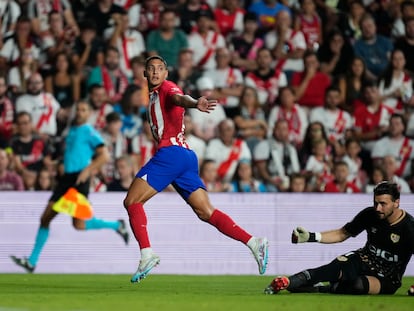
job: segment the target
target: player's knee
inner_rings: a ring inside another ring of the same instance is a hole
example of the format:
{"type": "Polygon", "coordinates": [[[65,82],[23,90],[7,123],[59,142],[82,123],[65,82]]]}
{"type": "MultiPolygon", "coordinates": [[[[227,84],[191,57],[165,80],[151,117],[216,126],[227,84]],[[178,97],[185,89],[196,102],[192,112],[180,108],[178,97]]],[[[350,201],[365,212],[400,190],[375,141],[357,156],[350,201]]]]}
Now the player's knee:
{"type": "Polygon", "coordinates": [[[73,221],[72,224],[73,228],[77,230],[85,230],[85,226],[83,222],[73,221]]]}
{"type": "Polygon", "coordinates": [[[135,198],[131,196],[127,195],[123,202],[123,205],[126,210],[128,210],[128,207],[136,203],[139,203],[139,201],[135,198]]]}

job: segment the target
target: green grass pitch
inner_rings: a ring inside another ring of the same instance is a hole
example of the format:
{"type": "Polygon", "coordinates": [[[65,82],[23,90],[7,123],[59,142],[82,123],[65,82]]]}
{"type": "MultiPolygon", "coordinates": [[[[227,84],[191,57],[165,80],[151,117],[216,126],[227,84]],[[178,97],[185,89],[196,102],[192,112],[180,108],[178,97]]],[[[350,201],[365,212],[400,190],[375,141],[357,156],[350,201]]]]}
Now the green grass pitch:
{"type": "Polygon", "coordinates": [[[409,285],[414,284],[414,277],[404,277],[403,285],[395,295],[389,296],[348,296],[325,294],[291,294],[287,292],[283,292],[276,295],[263,295],[263,289],[271,280],[273,276],[205,276],[171,275],[150,275],[139,284],[130,284],[128,275],[92,275],[84,274],[80,275],[22,274],[0,274],[0,311],[49,310],[69,310],[73,311],[106,310],[116,311],[131,310],[153,310],[184,311],[188,310],[237,311],[276,310],[286,311],[295,310],[306,311],[310,310],[327,311],[367,311],[371,310],[394,311],[414,310],[414,298],[405,295],[409,285]]]}

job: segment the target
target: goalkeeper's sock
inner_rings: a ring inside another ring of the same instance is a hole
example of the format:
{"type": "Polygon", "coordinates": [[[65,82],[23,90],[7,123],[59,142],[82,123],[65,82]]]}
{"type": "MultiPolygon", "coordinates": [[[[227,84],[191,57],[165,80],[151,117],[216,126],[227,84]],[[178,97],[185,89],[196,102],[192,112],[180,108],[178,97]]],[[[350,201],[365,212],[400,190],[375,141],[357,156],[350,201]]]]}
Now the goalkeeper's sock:
{"type": "Polygon", "coordinates": [[[116,231],[120,226],[120,222],[118,221],[108,221],[101,219],[95,218],[95,217],[85,221],[85,230],[89,230],[106,229],[112,229],[116,231]]]}
{"type": "Polygon", "coordinates": [[[227,236],[232,238],[245,244],[253,237],[239,226],[226,214],[217,209],[212,213],[212,214],[208,222],[219,230],[219,231],[227,236]]]}
{"type": "Polygon", "coordinates": [[[150,248],[150,243],[148,234],[147,229],[147,219],[145,211],[142,203],[135,203],[130,205],[127,209],[129,217],[130,225],[135,237],[138,242],[140,249],[150,248]]]}
{"type": "Polygon", "coordinates": [[[309,274],[311,281],[312,279],[313,284],[320,282],[325,282],[327,281],[332,282],[336,282],[339,280],[341,273],[341,268],[339,263],[335,260],[330,263],[326,265],[324,265],[314,269],[309,269],[307,270],[309,274]]]}
{"type": "Polygon", "coordinates": [[[45,245],[49,235],[49,228],[41,227],[39,227],[35,241],[35,245],[34,246],[31,254],[28,260],[30,264],[34,267],[37,263],[41,252],[44,246],[45,245]]]}

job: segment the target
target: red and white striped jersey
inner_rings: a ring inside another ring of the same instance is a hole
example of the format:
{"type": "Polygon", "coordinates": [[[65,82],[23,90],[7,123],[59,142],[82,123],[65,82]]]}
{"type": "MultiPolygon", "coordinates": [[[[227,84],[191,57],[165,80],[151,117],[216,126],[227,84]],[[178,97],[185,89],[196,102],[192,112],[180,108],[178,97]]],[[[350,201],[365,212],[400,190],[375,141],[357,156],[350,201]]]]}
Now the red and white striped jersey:
{"type": "Polygon", "coordinates": [[[175,105],[172,99],[173,95],[178,94],[183,95],[183,91],[174,83],[166,80],[158,87],[150,93],[150,100],[148,110],[149,114],[148,115],[152,133],[158,145],[157,149],[168,146],[181,146],[189,149],[189,147],[185,140],[184,133],[184,121],[183,123],[185,108],[175,105]]]}

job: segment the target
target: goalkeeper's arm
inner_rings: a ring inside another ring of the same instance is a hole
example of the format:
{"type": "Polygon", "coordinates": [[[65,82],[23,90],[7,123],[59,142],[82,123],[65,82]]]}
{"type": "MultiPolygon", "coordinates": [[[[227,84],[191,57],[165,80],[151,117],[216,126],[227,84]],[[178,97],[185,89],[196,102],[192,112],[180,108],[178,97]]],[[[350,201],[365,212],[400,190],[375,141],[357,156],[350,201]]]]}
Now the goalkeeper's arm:
{"type": "Polygon", "coordinates": [[[292,231],[292,243],[317,242],[327,244],[338,243],[348,239],[351,235],[343,228],[328,231],[320,232],[310,232],[302,227],[298,227],[292,231]]]}

